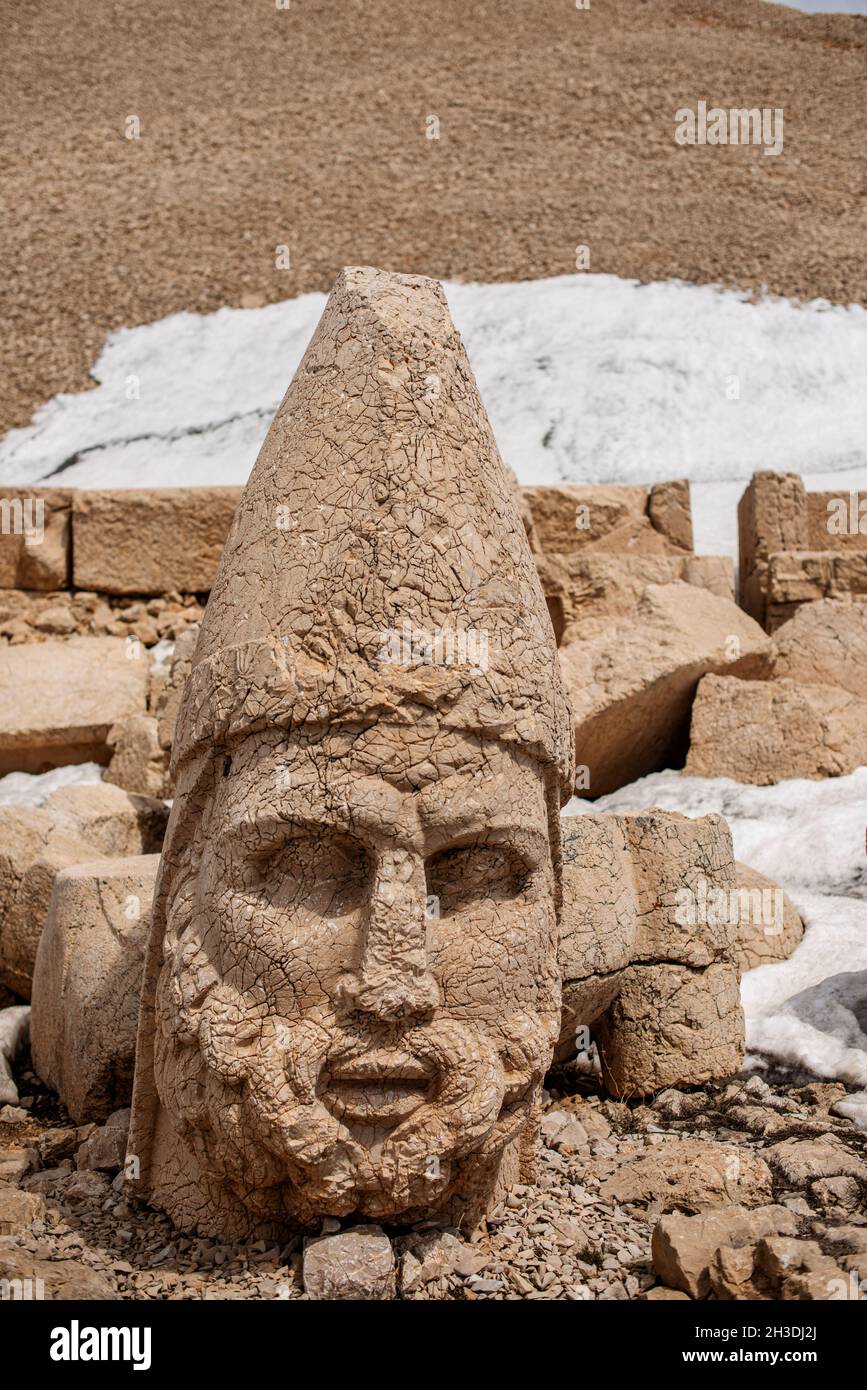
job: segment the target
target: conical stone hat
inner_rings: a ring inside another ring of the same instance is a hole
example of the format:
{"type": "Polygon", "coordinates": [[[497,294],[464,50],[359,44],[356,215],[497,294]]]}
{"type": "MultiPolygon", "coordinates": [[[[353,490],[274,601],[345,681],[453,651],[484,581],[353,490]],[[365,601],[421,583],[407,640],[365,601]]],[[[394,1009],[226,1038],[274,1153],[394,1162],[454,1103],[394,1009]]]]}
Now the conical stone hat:
{"type": "Polygon", "coordinates": [[[503,465],[466,354],[437,281],[365,268],[345,268],[329,297],[322,318],[272,424],[236,513],[209,602],[178,720],[173,759],[181,793],[185,765],[204,751],[229,750],[238,737],[260,728],[411,723],[435,713],[440,724],[518,746],[546,767],[559,802],[570,794],[573,736],[549,616],[516,504],[513,480],[503,465]]]}

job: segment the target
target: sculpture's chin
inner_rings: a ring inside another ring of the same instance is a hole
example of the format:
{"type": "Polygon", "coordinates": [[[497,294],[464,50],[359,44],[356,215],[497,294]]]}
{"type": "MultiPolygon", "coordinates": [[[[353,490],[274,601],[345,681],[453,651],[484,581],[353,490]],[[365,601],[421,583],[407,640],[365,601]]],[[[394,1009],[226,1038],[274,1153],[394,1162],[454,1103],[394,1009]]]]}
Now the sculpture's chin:
{"type": "Polygon", "coordinates": [[[465,1185],[465,1167],[489,1172],[524,1125],[550,1053],[550,1022],[525,1012],[505,1016],[492,1026],[441,1015],[402,1029],[349,1027],[327,1007],[292,1020],[266,1016],[253,1038],[238,1027],[245,1003],[222,983],[183,1016],[184,1029],[156,1037],[155,1072],[161,1101],[198,1152],[202,1168],[232,1191],[235,1202],[257,1219],[304,1224],[324,1215],[344,1216],[355,1212],[382,1219],[437,1212],[465,1185]]]}

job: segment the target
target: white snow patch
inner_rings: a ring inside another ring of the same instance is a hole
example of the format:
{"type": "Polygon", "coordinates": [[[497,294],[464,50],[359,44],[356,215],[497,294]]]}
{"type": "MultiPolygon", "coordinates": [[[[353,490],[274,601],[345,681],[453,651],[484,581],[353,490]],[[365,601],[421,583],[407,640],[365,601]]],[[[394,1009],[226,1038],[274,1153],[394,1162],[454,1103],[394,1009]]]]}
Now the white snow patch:
{"type": "MultiPolygon", "coordinates": [[[[676,282],[645,284],[613,275],[576,275],[511,284],[445,284],[450,309],[463,336],[504,457],[523,483],[655,481],[684,476],[692,480],[698,552],[736,554],[736,501],[754,469],[773,468],[802,472],[808,486],[867,487],[863,442],[867,432],[867,309],[768,297],[754,304],[745,294],[676,282]]],[[[206,316],[186,313],[111,334],[91,373],[98,385],[87,393],[60,395],[37,411],[32,426],[10,432],[0,444],[0,485],[46,482],[89,488],[243,483],[322,311],[325,295],[308,294],[257,310],[222,309],[206,316]]]]}
{"type": "Polygon", "coordinates": [[[57,768],[42,774],[30,774],[22,772],[12,772],[0,778],[0,805],[19,805],[41,807],[53,793],[62,787],[77,785],[94,785],[101,781],[105,768],[95,763],[82,763],[57,768]]]}

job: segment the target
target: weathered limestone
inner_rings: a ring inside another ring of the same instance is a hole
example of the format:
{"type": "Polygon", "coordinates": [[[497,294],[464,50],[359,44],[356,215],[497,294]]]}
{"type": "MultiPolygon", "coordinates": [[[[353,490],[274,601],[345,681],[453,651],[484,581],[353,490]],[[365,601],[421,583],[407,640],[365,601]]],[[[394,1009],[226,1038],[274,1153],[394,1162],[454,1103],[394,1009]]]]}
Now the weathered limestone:
{"type": "Polygon", "coordinates": [[[601,622],[585,637],[560,648],[561,667],[575,718],[577,767],[587,769],[576,786],[576,794],[598,797],[659,768],[680,764],[686,746],[692,702],[700,680],[710,672],[755,677],[762,674],[770,652],[770,641],[757,625],[734,604],[692,584],[647,585],[632,617],[601,622]]]}
{"type": "Polygon", "coordinates": [[[736,959],[741,972],[776,961],[787,960],[804,936],[804,924],[795,906],[778,885],[761,873],[738,862],[736,867],[736,916],[737,924],[736,959]]]}
{"type": "Polygon", "coordinates": [[[652,555],[691,552],[694,546],[688,481],[679,480],[651,485],[572,485],[524,487],[522,493],[529,507],[533,548],[551,554],[597,551],[652,555]]]}
{"type": "Polygon", "coordinates": [[[612,617],[634,617],[647,585],[666,585],[678,581],[708,590],[722,599],[734,603],[734,575],[732,561],[727,557],[680,554],[640,555],[585,551],[572,554],[536,554],[536,563],[558,644],[563,646],[606,629],[612,617]]]}
{"type": "Polygon", "coordinates": [[[73,493],[73,581],[75,588],[115,594],[159,594],[173,590],[196,594],[210,589],[242,490],[231,486],[169,489],[77,491],[73,493]]]}
{"type": "Polygon", "coordinates": [[[46,924],[39,945],[33,979],[31,1045],[34,1068],[43,1081],[59,1094],[76,1124],[101,1120],[130,1102],[139,998],[153,893],[160,858],[149,855],[92,861],[68,869],[57,875],[46,924]]]}
{"type": "Polygon", "coordinates": [[[742,1058],[743,1022],[734,957],[737,925],[733,915],[713,911],[715,893],[729,898],[736,883],[730,830],[720,815],[692,819],[673,813],[653,811],[634,815],[582,814],[564,821],[562,830],[563,902],[559,955],[563,985],[563,1015],[557,1058],[565,1061],[581,1045],[596,1042],[605,1085],[616,1094],[645,1094],[671,1085],[693,1085],[737,1071],[742,1058]]]}
{"type": "Polygon", "coordinates": [[[168,750],[160,745],[158,719],[150,714],[140,713],[128,717],[112,727],[108,735],[108,746],[111,752],[111,759],[105,774],[105,781],[132,792],[156,798],[164,798],[170,795],[168,768],[168,750]]]}
{"type": "Polygon", "coordinates": [[[20,647],[0,647],[0,774],[15,770],[41,772],[57,766],[84,761],[107,762],[107,738],[111,726],[126,716],[145,710],[147,665],[143,647],[114,638],[72,637],[67,640],[20,647]]]}
{"type": "Polygon", "coordinates": [[[129,1152],[142,1163],[138,1191],[186,1230],[265,1237],[354,1212],[376,1219],[479,1212],[526,1162],[537,1133],[537,1097],[559,1028],[560,990],[556,955],[560,809],[572,782],[572,729],[551,628],[526,536],[463,350],[438,285],[423,279],[355,269],[343,272],[269,433],[235,516],[181,703],[173,751],[176,795],[159,877],[142,1002],[129,1152]]]}
{"type": "Polygon", "coordinates": [[[790,620],[802,605],[825,599],[862,603],[867,601],[867,549],[862,552],[791,552],[773,555],[768,559],[766,582],[767,589],[765,626],[772,634],[790,620]]]}
{"type": "Polygon", "coordinates": [[[829,600],[822,600],[801,605],[793,617],[775,632],[771,672],[774,679],[787,678],[806,685],[839,687],[862,699],[867,697],[867,604],[829,600]]]}
{"type": "Polygon", "coordinates": [[[74,833],[55,823],[41,808],[21,807],[0,807],[0,980],[25,1000],[31,997],[32,976],[39,940],[46,918],[54,882],[58,873],[92,855],[94,849],[74,833]]]}
{"type": "Polygon", "coordinates": [[[4,487],[0,503],[0,588],[42,591],[51,591],[64,588],[68,582],[71,492],[63,489],[10,489],[4,487]]]}
{"type": "Polygon", "coordinates": [[[41,808],[22,806],[0,807],[0,981],[26,999],[30,998],[36,950],[46,918],[57,872],[100,856],[150,854],[160,849],[167,817],[165,806],[148,799],[131,795],[105,783],[95,786],[75,786],[58,789],[41,808]]]}
{"type": "Polygon", "coordinates": [[[799,603],[825,597],[867,598],[867,493],[807,493],[799,475],[756,471],[738,506],[741,604],[770,632],[792,616],[799,603]]]}
{"type": "Polygon", "coordinates": [[[653,1268],[667,1286],[684,1292],[694,1299],[704,1299],[710,1291],[710,1266],[721,1246],[737,1249],[754,1245],[763,1237],[769,1235],[797,1235],[797,1217],[784,1206],[771,1205],[751,1210],[738,1206],[710,1209],[691,1216],[676,1213],[663,1216],[654,1228],[652,1239],[653,1268]]]}
{"type": "Polygon", "coordinates": [[[767,1205],[771,1199],[772,1182],[770,1168],[758,1154],[747,1148],[683,1136],[661,1135],[659,1144],[645,1155],[624,1164],[599,1187],[601,1199],[618,1203],[657,1204],[663,1212],[678,1211],[692,1214],[718,1207],[767,1205]]]}
{"type": "Polygon", "coordinates": [[[375,1225],[358,1225],[348,1230],[308,1240],[304,1248],[303,1271],[305,1290],[313,1300],[380,1301],[395,1298],[396,1276],[394,1255],[391,1243],[380,1227],[375,1225]]]}
{"type": "Polygon", "coordinates": [[[741,782],[770,785],[789,778],[819,778],[845,775],[867,761],[867,700],[861,700],[847,691],[825,686],[804,685],[787,679],[770,681],[739,680],[728,676],[708,675],[700,682],[693,707],[689,751],[684,769],[690,776],[727,776],[741,782]]]}

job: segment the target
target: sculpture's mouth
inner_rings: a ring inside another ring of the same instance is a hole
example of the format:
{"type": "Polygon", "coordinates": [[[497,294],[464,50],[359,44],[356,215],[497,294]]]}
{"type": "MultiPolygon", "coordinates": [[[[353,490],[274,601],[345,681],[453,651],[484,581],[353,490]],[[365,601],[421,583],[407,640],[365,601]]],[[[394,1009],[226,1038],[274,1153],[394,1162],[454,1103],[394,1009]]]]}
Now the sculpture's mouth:
{"type": "Polygon", "coordinates": [[[428,1064],[408,1053],[389,1049],[378,1049],[369,1051],[350,1060],[335,1061],[328,1065],[322,1077],[321,1100],[338,1119],[377,1125],[394,1125],[431,1098],[435,1073],[428,1064]]]}

